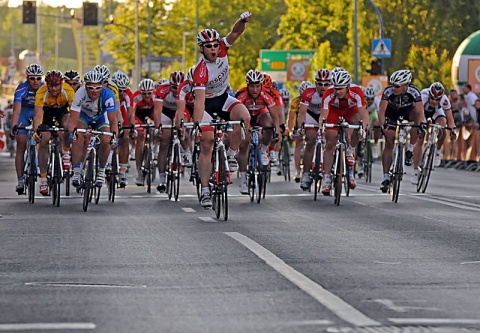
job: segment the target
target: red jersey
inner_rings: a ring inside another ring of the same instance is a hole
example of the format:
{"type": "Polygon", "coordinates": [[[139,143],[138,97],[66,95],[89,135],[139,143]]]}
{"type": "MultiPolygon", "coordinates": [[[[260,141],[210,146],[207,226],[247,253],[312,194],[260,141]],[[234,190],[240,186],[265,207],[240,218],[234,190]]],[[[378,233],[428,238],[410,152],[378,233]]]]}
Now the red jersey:
{"type": "Polygon", "coordinates": [[[142,93],[139,89],[133,94],[134,100],[134,102],[135,116],[143,122],[147,116],[148,117],[152,119],[153,119],[154,104],[153,98],[151,99],[147,102],[144,101],[142,97],[142,93]]]}
{"type": "MultiPolygon", "coordinates": [[[[315,114],[320,114],[321,110],[322,101],[322,97],[318,92],[318,91],[315,86],[311,86],[304,89],[303,94],[302,92],[300,104],[307,105],[308,105],[308,110],[315,114]]],[[[324,95],[322,96],[325,96],[325,92],[324,95]]]]}
{"type": "Polygon", "coordinates": [[[178,96],[174,95],[170,87],[170,83],[166,83],[159,85],[155,91],[154,90],[154,95],[153,97],[154,101],[161,102],[163,103],[163,108],[170,109],[168,110],[176,111],[177,105],[176,106],[177,97],[178,96]]]}
{"type": "Polygon", "coordinates": [[[250,115],[254,116],[258,114],[261,110],[266,108],[270,109],[271,107],[275,106],[275,101],[272,96],[269,95],[267,91],[263,87],[257,100],[250,96],[249,92],[247,87],[242,87],[237,93],[235,97],[244,104],[250,113],[250,115]]]}
{"type": "Polygon", "coordinates": [[[186,107],[193,110],[194,106],[194,101],[195,101],[192,88],[188,80],[185,80],[179,85],[178,90],[177,100],[185,101],[186,103],[186,107]]]}
{"type": "Polygon", "coordinates": [[[266,88],[266,92],[273,98],[275,102],[275,106],[282,106],[284,105],[282,96],[278,91],[278,90],[272,87],[273,88],[267,89],[266,88]]]}
{"type": "Polygon", "coordinates": [[[130,88],[127,88],[124,93],[120,93],[120,110],[122,114],[123,119],[123,123],[125,126],[129,126],[130,124],[128,117],[128,108],[130,107],[134,108],[134,100],[133,93],[130,88]]]}
{"type": "Polygon", "coordinates": [[[328,88],[323,95],[322,102],[322,109],[327,109],[330,111],[344,111],[346,110],[354,112],[358,112],[358,108],[365,106],[364,94],[362,90],[359,86],[350,86],[349,90],[345,99],[338,99],[335,95],[333,87],[328,88]]]}

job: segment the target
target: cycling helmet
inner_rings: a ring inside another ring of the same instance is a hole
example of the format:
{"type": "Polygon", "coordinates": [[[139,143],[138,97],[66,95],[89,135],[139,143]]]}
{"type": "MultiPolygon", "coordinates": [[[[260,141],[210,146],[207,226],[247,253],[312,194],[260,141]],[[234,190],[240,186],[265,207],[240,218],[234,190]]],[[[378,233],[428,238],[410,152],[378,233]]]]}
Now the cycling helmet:
{"type": "Polygon", "coordinates": [[[315,76],[315,81],[330,81],[331,76],[331,72],[327,69],[323,68],[324,69],[317,70],[315,76]]]}
{"type": "Polygon", "coordinates": [[[169,82],[171,86],[177,86],[177,87],[185,80],[185,76],[183,72],[181,71],[175,71],[171,73],[169,78],[169,82]]]}
{"type": "Polygon", "coordinates": [[[277,89],[278,89],[278,84],[276,80],[272,80],[272,88],[277,89]]]}
{"type": "Polygon", "coordinates": [[[46,83],[49,84],[55,85],[60,84],[63,82],[63,75],[60,71],[56,70],[51,70],[46,73],[45,80],[46,83]]]}
{"type": "Polygon", "coordinates": [[[444,94],[445,90],[443,85],[439,82],[434,82],[429,88],[429,94],[430,98],[435,99],[433,100],[438,100],[442,98],[444,94]]]}
{"type": "Polygon", "coordinates": [[[80,81],[81,79],[80,75],[77,71],[73,70],[68,70],[70,71],[66,71],[63,76],[64,80],[71,81],[80,81]]]}
{"type": "Polygon", "coordinates": [[[188,71],[186,77],[186,79],[191,83],[189,84],[193,84],[193,79],[195,67],[196,66],[192,66],[188,71]]]}
{"type": "Polygon", "coordinates": [[[279,91],[282,96],[284,100],[286,100],[290,99],[290,90],[286,89],[288,88],[284,88],[279,91]]]}
{"type": "Polygon", "coordinates": [[[366,98],[374,98],[376,95],[375,90],[371,87],[366,87],[364,90],[364,94],[366,98]]]}
{"type": "Polygon", "coordinates": [[[143,79],[139,84],[139,90],[144,91],[153,91],[155,88],[155,84],[153,80],[149,79],[143,79]]]}
{"type": "Polygon", "coordinates": [[[335,73],[334,73],[331,79],[331,83],[335,86],[334,87],[342,88],[346,87],[350,85],[352,79],[350,75],[347,71],[339,71],[335,73]]]}
{"type": "Polygon", "coordinates": [[[390,77],[390,83],[393,84],[402,85],[410,83],[412,80],[412,75],[410,71],[408,70],[397,70],[399,71],[395,71],[390,77]]]}
{"type": "Polygon", "coordinates": [[[308,81],[302,81],[300,85],[299,86],[298,90],[300,95],[302,95],[304,90],[309,87],[313,85],[308,81]]]}
{"type": "Polygon", "coordinates": [[[127,89],[129,85],[130,81],[128,75],[123,72],[119,70],[115,72],[112,77],[112,81],[116,84],[119,89],[127,89]]]}
{"type": "Polygon", "coordinates": [[[104,79],[102,74],[96,71],[90,71],[85,74],[84,79],[85,84],[90,83],[99,83],[103,84],[104,83],[104,79]]]}
{"type": "Polygon", "coordinates": [[[159,78],[158,85],[160,85],[165,84],[170,82],[166,79],[162,78],[160,80],[159,78]]]}
{"type": "Polygon", "coordinates": [[[38,64],[34,63],[35,64],[30,64],[26,69],[26,75],[29,76],[40,76],[44,75],[44,70],[42,66],[38,64]]]}
{"type": "Polygon", "coordinates": [[[333,75],[335,73],[339,72],[346,71],[344,68],[340,67],[336,67],[331,70],[331,75],[333,75]]]}
{"type": "Polygon", "coordinates": [[[103,65],[96,65],[93,70],[99,72],[103,76],[105,80],[108,80],[110,77],[110,72],[107,66],[103,65]]]}
{"type": "Polygon", "coordinates": [[[214,29],[205,29],[202,31],[198,32],[197,37],[197,44],[200,46],[204,45],[203,44],[215,41],[219,41],[220,40],[220,36],[218,32],[214,29]]]}
{"type": "Polygon", "coordinates": [[[263,73],[263,83],[262,83],[264,87],[268,88],[272,88],[273,84],[272,79],[270,75],[266,73],[263,73]]]}
{"type": "Polygon", "coordinates": [[[250,69],[247,73],[245,79],[247,85],[255,83],[261,83],[264,81],[264,77],[262,73],[257,70],[250,69]]]}

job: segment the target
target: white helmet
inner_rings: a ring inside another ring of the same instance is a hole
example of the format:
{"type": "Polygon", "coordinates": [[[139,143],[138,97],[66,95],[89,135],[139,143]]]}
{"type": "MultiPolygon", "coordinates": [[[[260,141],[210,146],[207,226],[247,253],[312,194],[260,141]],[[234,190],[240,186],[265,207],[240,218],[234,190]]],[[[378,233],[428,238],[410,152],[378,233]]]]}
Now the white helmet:
{"type": "Polygon", "coordinates": [[[139,90],[144,91],[153,91],[155,88],[155,84],[153,80],[149,79],[143,79],[139,84],[139,90]]]}
{"type": "Polygon", "coordinates": [[[410,83],[412,80],[412,75],[410,71],[408,70],[397,70],[399,71],[395,71],[390,77],[390,83],[393,84],[402,85],[410,83]]]}
{"type": "Polygon", "coordinates": [[[302,81],[300,85],[299,86],[298,90],[300,95],[302,95],[305,89],[313,85],[308,81],[302,81]]]}
{"type": "Polygon", "coordinates": [[[166,83],[169,83],[169,80],[162,78],[160,80],[159,78],[158,85],[161,85],[166,83]]]}
{"type": "Polygon", "coordinates": [[[288,88],[284,88],[279,91],[279,92],[282,96],[284,100],[286,100],[290,99],[290,90],[286,89],[288,88]]]}
{"type": "Polygon", "coordinates": [[[331,75],[332,75],[338,72],[342,72],[342,71],[346,72],[346,70],[344,68],[340,67],[336,67],[331,70],[331,75]]]}
{"type": "Polygon", "coordinates": [[[335,73],[334,73],[331,79],[331,83],[335,86],[333,87],[345,87],[349,86],[352,80],[351,76],[350,75],[347,71],[339,71],[335,73]]]}
{"type": "Polygon", "coordinates": [[[189,82],[191,84],[193,84],[193,78],[194,74],[195,66],[190,67],[187,73],[186,78],[189,82]]]}
{"type": "Polygon", "coordinates": [[[93,70],[100,73],[105,78],[103,79],[108,80],[110,77],[110,71],[107,66],[103,65],[96,65],[93,70]]]}
{"type": "Polygon", "coordinates": [[[40,76],[44,75],[44,70],[42,66],[38,64],[34,63],[27,66],[26,71],[26,75],[29,76],[40,76]]]}
{"type": "Polygon", "coordinates": [[[251,69],[247,72],[245,79],[247,85],[255,83],[262,83],[264,78],[263,79],[263,75],[260,71],[251,69]]]}
{"type": "Polygon", "coordinates": [[[331,77],[331,71],[325,68],[324,68],[317,70],[315,74],[315,81],[330,81],[331,77]]]}
{"type": "Polygon", "coordinates": [[[376,95],[375,90],[371,87],[366,87],[364,90],[364,94],[366,98],[374,98],[376,95]]]}
{"type": "Polygon", "coordinates": [[[115,72],[112,77],[112,81],[116,84],[119,89],[127,89],[129,85],[130,81],[128,75],[123,72],[119,70],[115,72]]]}
{"type": "Polygon", "coordinates": [[[218,32],[214,29],[205,29],[197,33],[197,44],[201,46],[206,43],[207,43],[220,40],[220,36],[218,32]]]}
{"type": "Polygon", "coordinates": [[[96,71],[90,71],[86,73],[84,77],[84,82],[87,83],[99,83],[103,84],[104,82],[104,78],[102,74],[96,71]]]}

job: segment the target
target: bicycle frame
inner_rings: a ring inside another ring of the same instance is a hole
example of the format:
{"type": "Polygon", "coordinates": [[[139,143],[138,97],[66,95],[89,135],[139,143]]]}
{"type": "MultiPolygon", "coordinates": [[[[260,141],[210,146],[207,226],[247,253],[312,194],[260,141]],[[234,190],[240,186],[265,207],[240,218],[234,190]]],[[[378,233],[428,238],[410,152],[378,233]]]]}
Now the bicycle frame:
{"type": "Polygon", "coordinates": [[[29,130],[29,137],[27,143],[26,153],[24,157],[24,178],[25,184],[28,194],[28,198],[29,202],[33,204],[35,200],[35,185],[37,178],[40,173],[38,163],[38,159],[35,140],[33,139],[33,135],[32,126],[31,125],[24,127],[19,127],[18,129],[29,130]]]}
{"type": "Polygon", "coordinates": [[[312,160],[311,169],[314,174],[310,173],[310,177],[312,178],[314,187],[314,201],[316,201],[318,192],[320,188],[323,176],[323,172],[324,170],[323,166],[324,160],[323,162],[324,154],[325,140],[322,135],[323,131],[321,127],[317,125],[311,124],[303,125],[305,129],[309,128],[313,128],[317,129],[317,136],[315,140],[314,152],[312,160]]]}
{"type": "Polygon", "coordinates": [[[436,142],[439,131],[444,129],[445,127],[441,125],[433,123],[431,123],[427,126],[429,126],[430,131],[427,142],[425,148],[423,152],[421,161],[419,165],[419,172],[418,177],[417,192],[421,192],[420,191],[424,194],[428,185],[431,172],[434,170],[434,159],[436,147],[436,142]]]}

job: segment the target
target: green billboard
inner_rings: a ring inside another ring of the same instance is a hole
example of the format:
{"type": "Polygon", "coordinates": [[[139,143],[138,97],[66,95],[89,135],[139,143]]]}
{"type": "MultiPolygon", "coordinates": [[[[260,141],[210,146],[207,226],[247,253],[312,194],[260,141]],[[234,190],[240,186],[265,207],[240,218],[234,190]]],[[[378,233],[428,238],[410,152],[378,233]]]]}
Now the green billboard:
{"type": "Polygon", "coordinates": [[[260,51],[261,67],[261,71],[274,72],[286,72],[287,68],[288,60],[311,60],[316,50],[270,50],[262,49],[260,51]]]}

